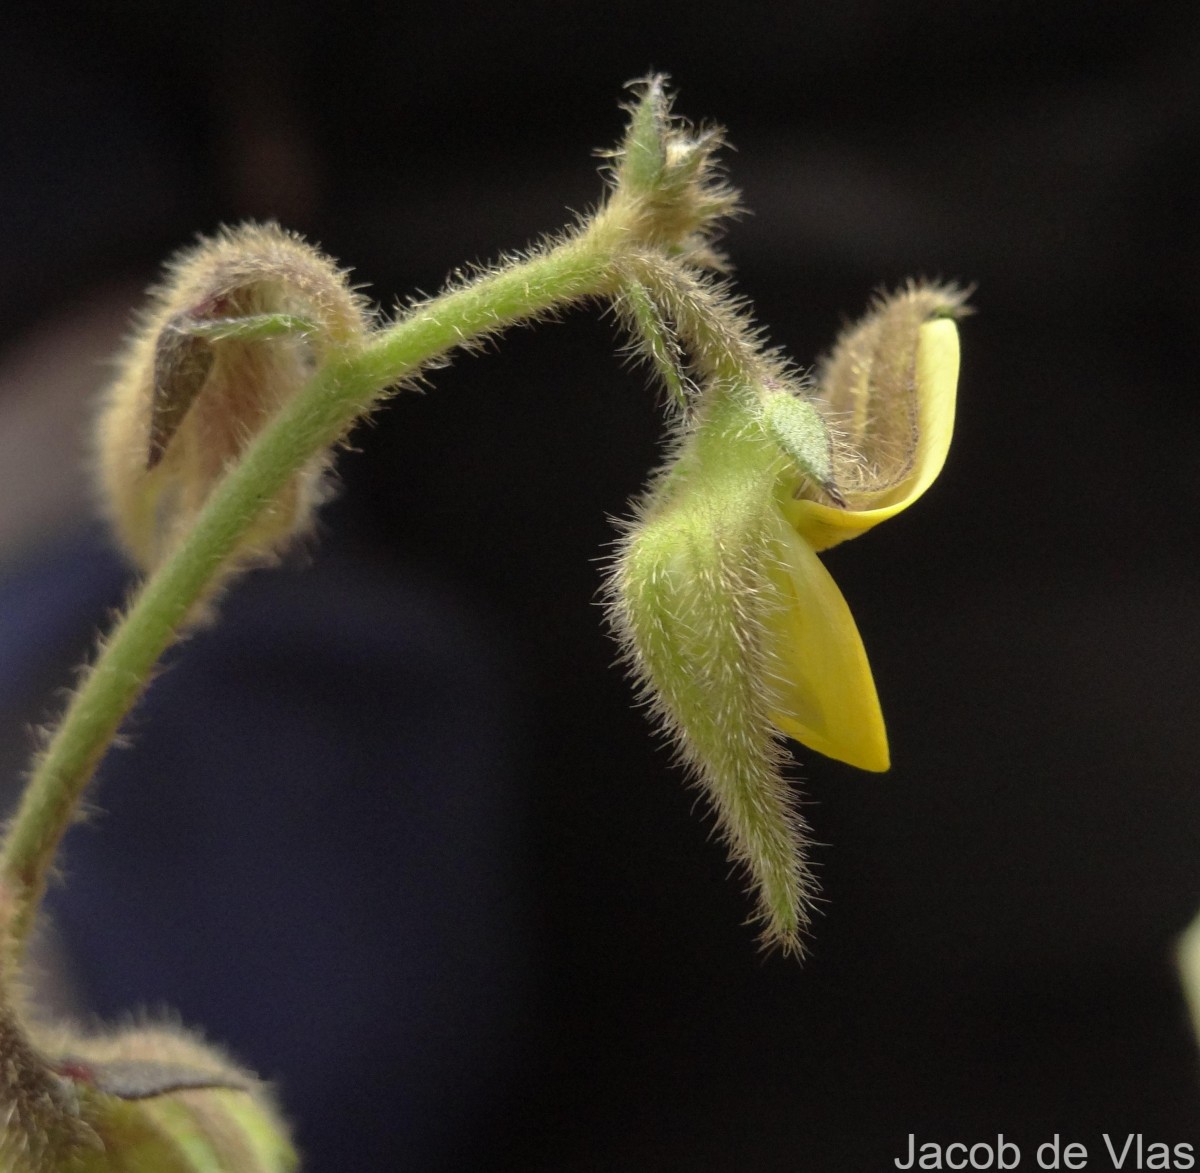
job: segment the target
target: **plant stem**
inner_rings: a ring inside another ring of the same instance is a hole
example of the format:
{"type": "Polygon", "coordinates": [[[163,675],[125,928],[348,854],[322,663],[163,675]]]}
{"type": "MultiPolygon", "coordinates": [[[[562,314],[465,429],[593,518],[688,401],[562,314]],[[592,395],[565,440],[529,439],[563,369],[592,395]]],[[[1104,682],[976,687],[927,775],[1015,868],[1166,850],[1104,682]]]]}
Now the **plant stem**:
{"type": "Polygon", "coordinates": [[[614,252],[628,240],[620,225],[620,202],[615,199],[583,230],[573,233],[555,247],[539,251],[413,309],[398,322],[375,334],[362,349],[331,360],[279,413],[214,490],[196,523],[171,557],[146,583],[109,637],[35,765],[0,851],[0,877],[15,908],[11,935],[15,951],[26,942],[55,851],[102,756],[148,682],[156,662],[176,638],[195,605],[220,579],[241,535],[287,483],[295,471],[337,441],[395,385],[447,351],[580,298],[610,292],[615,281],[614,252]]]}

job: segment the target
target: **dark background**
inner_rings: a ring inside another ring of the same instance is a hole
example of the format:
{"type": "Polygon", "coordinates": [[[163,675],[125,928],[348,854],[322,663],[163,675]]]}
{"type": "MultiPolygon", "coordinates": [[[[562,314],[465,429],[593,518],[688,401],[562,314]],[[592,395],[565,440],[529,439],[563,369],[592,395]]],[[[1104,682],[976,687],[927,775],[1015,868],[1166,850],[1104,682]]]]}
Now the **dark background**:
{"type": "MultiPolygon", "coordinates": [[[[0,332],[11,341],[64,301],[114,277],[146,280],[169,251],[221,223],[270,215],[322,242],[387,306],[414,289],[432,291],[453,266],[523,245],[600,197],[592,150],[618,139],[623,83],[653,68],[671,73],[682,113],[729,128],[729,170],[752,211],[726,237],[739,279],[774,341],[811,363],[877,287],[922,274],[975,284],[977,315],[964,323],[959,426],[946,471],[919,507],[827,558],[861,626],[889,724],[894,769],[871,777],[801,750],[797,767],[826,900],[805,965],[757,952],[740,880],[630,698],[595,603],[610,526],[656,459],[658,394],[616,357],[613,322],[583,311],[459,361],[358,431],[311,567],[253,576],[227,603],[229,636],[199,636],[150,697],[97,802],[109,815],[73,837],[57,910],[86,1004],[110,1017],[135,1003],[171,1004],[279,1081],[315,1170],[881,1170],[918,1140],[1016,1139],[1026,1154],[1055,1133],[1085,1143],[1103,1169],[1102,1132],[1200,1146],[1196,1056],[1171,966],[1172,941],[1200,904],[1196,409],[1200,268],[1200,8],[1096,1],[945,5],[863,0],[846,4],[522,4],[482,17],[462,5],[72,5],[9,18],[0,50],[0,332]],[[413,789],[406,764],[425,754],[436,796],[413,789]],[[181,864],[198,821],[213,819],[199,863],[181,864]],[[333,788],[311,801],[300,759],[333,788]],[[137,786],[147,760],[180,778],[137,786]],[[221,798],[238,769],[254,783],[221,798]]],[[[13,683],[13,712],[38,717],[120,587],[105,585],[54,646],[62,664],[13,683]]],[[[87,539],[48,537],[39,572],[78,582],[68,551],[84,548],[97,581],[117,582],[87,539]]]]}

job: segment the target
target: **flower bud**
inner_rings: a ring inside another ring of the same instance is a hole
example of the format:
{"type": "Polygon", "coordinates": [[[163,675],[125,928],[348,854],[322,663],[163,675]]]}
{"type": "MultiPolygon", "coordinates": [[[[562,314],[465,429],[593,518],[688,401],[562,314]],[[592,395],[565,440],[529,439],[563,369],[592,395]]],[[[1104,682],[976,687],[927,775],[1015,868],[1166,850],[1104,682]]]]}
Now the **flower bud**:
{"type": "MultiPolygon", "coordinates": [[[[276,413],[326,361],[361,342],[368,328],[365,307],[333,262],[296,237],[272,225],[246,225],[203,241],[171,262],[166,282],[151,293],[151,302],[121,360],[97,424],[97,464],[104,501],[119,538],[138,566],[150,571],[165,558],[194,521],[217,482],[276,413]]],[[[324,495],[322,483],[330,458],[324,453],[294,475],[274,500],[268,502],[238,548],[237,560],[250,563],[273,555],[306,526],[324,495]]]]}
{"type": "Polygon", "coordinates": [[[721,180],[715,157],[724,140],[718,128],[695,130],[673,114],[663,75],[654,75],[638,83],[637,99],[630,107],[630,123],[623,141],[615,153],[615,197],[633,201],[638,213],[631,218],[637,238],[700,266],[724,268],[724,260],[711,246],[709,238],[719,220],[737,213],[738,194],[721,180]]]}
{"type": "Polygon", "coordinates": [[[280,1118],[262,1083],[208,1046],[177,1029],[148,1027],[128,1028],[110,1035],[83,1038],[63,1029],[32,1030],[18,1010],[12,973],[11,912],[5,892],[0,891],[0,1152],[0,1168],[6,1173],[289,1173],[299,1162],[280,1118]]]}
{"type": "Polygon", "coordinates": [[[67,1089],[80,1120],[91,1133],[89,1144],[73,1148],[78,1173],[133,1173],[144,1170],[202,1173],[280,1173],[297,1168],[298,1160],[278,1113],[261,1083],[205,1045],[174,1029],[144,1028],[125,1030],[115,1035],[73,1042],[61,1037],[48,1067],[67,1089]]]}

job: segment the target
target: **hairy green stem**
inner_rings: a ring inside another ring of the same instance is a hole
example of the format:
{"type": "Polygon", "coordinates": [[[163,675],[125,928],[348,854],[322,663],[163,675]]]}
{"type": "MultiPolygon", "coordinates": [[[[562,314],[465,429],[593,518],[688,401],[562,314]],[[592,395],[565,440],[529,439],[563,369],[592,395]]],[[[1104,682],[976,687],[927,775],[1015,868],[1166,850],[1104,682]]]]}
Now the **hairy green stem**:
{"type": "Polygon", "coordinates": [[[610,293],[615,282],[613,253],[628,240],[620,225],[621,202],[615,198],[585,230],[574,233],[557,245],[496,270],[413,309],[398,322],[374,335],[362,349],[330,360],[268,426],[216,488],[193,527],[172,556],[146,583],[108,639],[36,763],[0,851],[0,878],[13,902],[13,946],[26,942],[55,851],[102,756],[148,682],[156,662],[175,639],[194,606],[218,581],[240,537],[300,467],[338,440],[395,385],[447,351],[580,298],[610,293]]]}
{"type": "Polygon", "coordinates": [[[771,352],[765,350],[750,320],[724,287],[693,267],[649,249],[632,249],[620,260],[626,279],[641,286],[676,328],[693,361],[702,374],[758,387],[772,381],[779,382],[787,378],[787,367],[771,352]]]}

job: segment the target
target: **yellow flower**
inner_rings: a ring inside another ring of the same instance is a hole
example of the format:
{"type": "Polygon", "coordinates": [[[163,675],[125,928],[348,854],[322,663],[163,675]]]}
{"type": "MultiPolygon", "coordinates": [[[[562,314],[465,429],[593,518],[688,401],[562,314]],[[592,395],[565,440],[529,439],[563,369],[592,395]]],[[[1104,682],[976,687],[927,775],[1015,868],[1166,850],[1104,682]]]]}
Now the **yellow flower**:
{"type": "Polygon", "coordinates": [[[842,338],[822,374],[817,402],[834,436],[832,481],[841,503],[818,500],[812,483],[793,474],[780,483],[775,544],[778,560],[772,576],[782,602],[767,616],[771,722],[784,734],[824,754],[867,770],[882,771],[889,767],[887,739],[875,685],[859,632],[844,598],[816,553],[862,533],[903,510],[925,492],[944,465],[952,433],[959,362],[957,327],[950,314],[960,310],[963,295],[948,289],[914,287],[880,304],[872,315],[842,338]]]}
{"type": "Polygon", "coordinates": [[[807,831],[783,774],[781,734],[860,768],[881,771],[889,766],[886,732],[869,663],[849,607],[817,554],[901,511],[927,489],[944,464],[953,425],[959,351],[954,320],[963,296],[954,290],[913,286],[886,300],[840,339],[810,395],[777,360],[740,349],[733,328],[713,340],[699,402],[681,426],[672,456],[641,501],[612,562],[609,615],[645,700],[710,798],[733,858],[744,863],[755,882],[765,941],[799,953],[817,888],[806,859],[807,831]]]}

